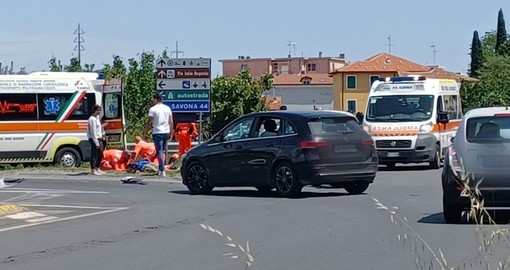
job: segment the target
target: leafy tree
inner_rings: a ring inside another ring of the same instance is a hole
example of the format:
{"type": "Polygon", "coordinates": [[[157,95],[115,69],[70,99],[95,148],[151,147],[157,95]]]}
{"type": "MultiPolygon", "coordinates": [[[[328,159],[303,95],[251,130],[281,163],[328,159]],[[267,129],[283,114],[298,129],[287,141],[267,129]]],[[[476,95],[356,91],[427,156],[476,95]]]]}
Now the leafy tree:
{"type": "Polygon", "coordinates": [[[497,54],[502,55],[508,54],[507,53],[506,48],[506,44],[508,39],[505,24],[505,22],[502,9],[500,9],[498,15],[497,31],[496,38],[495,50],[497,54]]]}
{"type": "Polygon", "coordinates": [[[480,71],[479,76],[480,81],[476,84],[468,83],[463,83],[461,89],[461,94],[464,111],[474,108],[480,107],[499,106],[508,105],[510,102],[510,82],[508,79],[510,76],[510,57],[495,55],[486,59],[480,71]]]}
{"type": "Polygon", "coordinates": [[[127,126],[128,140],[132,141],[134,137],[139,135],[146,138],[150,136],[151,130],[147,127],[148,115],[147,117],[148,110],[152,104],[152,98],[155,91],[156,79],[154,75],[156,70],[154,62],[155,58],[153,53],[145,52],[141,54],[139,61],[132,58],[128,60],[129,66],[124,91],[124,101],[127,126]]]}
{"type": "Polygon", "coordinates": [[[50,71],[59,72],[57,71],[62,71],[60,63],[60,61],[56,59],[57,58],[53,55],[51,59],[48,62],[48,66],[49,64],[50,71]]]}
{"type": "Polygon", "coordinates": [[[272,88],[272,75],[268,74],[264,75],[260,80],[255,80],[252,76],[249,70],[245,69],[240,71],[238,75],[234,77],[229,77],[221,76],[213,80],[211,92],[212,112],[212,128],[214,132],[218,132],[221,128],[239,116],[253,112],[267,110],[267,106],[263,94],[264,91],[272,88]]]}
{"type": "Polygon", "coordinates": [[[105,74],[106,78],[122,78],[122,79],[126,78],[127,74],[127,70],[123,62],[121,57],[117,55],[113,55],[113,64],[105,64],[103,70],[104,75],[105,74]]]}
{"type": "Polygon", "coordinates": [[[94,70],[95,64],[91,63],[93,64],[84,64],[84,71],[91,72],[95,71],[94,70]]]}
{"type": "Polygon", "coordinates": [[[474,31],[473,36],[473,37],[470,56],[471,54],[471,62],[470,66],[469,75],[472,77],[478,77],[478,73],[480,68],[482,67],[483,61],[483,55],[482,44],[479,38],[478,31],[474,31]]]}
{"type": "Polygon", "coordinates": [[[80,61],[75,57],[74,57],[70,59],[70,65],[64,67],[64,70],[68,72],[81,72],[83,70],[81,66],[80,61]]]}

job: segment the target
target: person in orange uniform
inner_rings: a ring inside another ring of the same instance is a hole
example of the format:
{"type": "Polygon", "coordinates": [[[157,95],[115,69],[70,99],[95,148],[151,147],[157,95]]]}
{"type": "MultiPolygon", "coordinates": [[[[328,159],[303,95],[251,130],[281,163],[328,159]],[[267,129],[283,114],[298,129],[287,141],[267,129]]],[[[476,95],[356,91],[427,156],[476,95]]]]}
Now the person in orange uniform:
{"type": "Polygon", "coordinates": [[[136,136],[135,139],[135,148],[132,157],[133,160],[135,160],[139,157],[142,159],[147,159],[153,164],[159,164],[156,154],[155,146],[154,143],[145,142],[140,136],[136,136]]]}
{"type": "Polygon", "coordinates": [[[129,152],[124,150],[118,149],[108,149],[103,151],[103,156],[101,165],[101,169],[106,170],[110,170],[125,171],[130,161],[130,156],[129,152]]]}
{"type": "Polygon", "coordinates": [[[172,159],[176,159],[183,155],[185,153],[186,153],[190,148],[191,150],[192,142],[198,135],[196,128],[194,123],[179,123],[176,128],[175,131],[175,135],[176,139],[178,142],[178,151],[177,156],[176,158],[173,154],[172,159]]]}

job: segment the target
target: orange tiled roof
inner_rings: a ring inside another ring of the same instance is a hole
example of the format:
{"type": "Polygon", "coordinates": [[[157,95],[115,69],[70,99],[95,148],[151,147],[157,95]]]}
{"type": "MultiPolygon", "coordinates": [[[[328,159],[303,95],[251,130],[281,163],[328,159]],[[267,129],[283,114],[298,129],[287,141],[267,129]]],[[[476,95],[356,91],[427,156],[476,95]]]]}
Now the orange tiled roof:
{"type": "Polygon", "coordinates": [[[381,53],[362,61],[358,61],[345,66],[331,73],[333,74],[337,73],[356,72],[356,73],[363,72],[390,72],[411,71],[415,72],[420,71],[426,71],[430,69],[429,67],[418,64],[397,56],[391,54],[385,53],[381,53]]]}
{"type": "Polygon", "coordinates": [[[451,72],[447,71],[443,68],[439,66],[435,66],[433,67],[429,67],[429,70],[422,72],[403,71],[399,72],[399,76],[403,76],[416,75],[424,76],[428,78],[453,79],[460,82],[460,81],[475,82],[479,80],[475,78],[474,78],[464,75],[451,72]]]}
{"type": "Polygon", "coordinates": [[[308,79],[310,80],[310,85],[333,85],[333,78],[329,77],[329,73],[308,73],[306,74],[274,74],[273,85],[303,85],[303,80],[308,79]]]}

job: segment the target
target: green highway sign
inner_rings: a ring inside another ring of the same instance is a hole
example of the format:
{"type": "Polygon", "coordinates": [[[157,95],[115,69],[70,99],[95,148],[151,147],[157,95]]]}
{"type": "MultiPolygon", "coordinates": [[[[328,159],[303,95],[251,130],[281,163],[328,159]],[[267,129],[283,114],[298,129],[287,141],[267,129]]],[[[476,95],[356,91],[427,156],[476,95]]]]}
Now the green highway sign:
{"type": "Polygon", "coordinates": [[[170,91],[166,90],[157,91],[159,92],[159,93],[165,101],[176,100],[209,100],[210,98],[210,94],[209,90],[178,90],[170,91]]]}

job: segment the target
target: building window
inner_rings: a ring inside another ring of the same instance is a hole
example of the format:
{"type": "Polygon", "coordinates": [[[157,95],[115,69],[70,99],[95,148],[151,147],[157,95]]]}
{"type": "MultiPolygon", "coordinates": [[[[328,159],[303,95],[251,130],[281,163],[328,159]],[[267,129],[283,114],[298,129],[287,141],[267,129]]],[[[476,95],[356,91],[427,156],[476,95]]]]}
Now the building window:
{"type": "Polygon", "coordinates": [[[347,103],[347,111],[351,113],[356,113],[357,109],[357,100],[348,100],[347,103]]]}
{"type": "Polygon", "coordinates": [[[373,83],[379,79],[379,75],[370,75],[370,88],[373,84],[373,83]]]}
{"type": "Polygon", "coordinates": [[[272,66],[272,73],[278,73],[278,63],[273,63],[272,66]]]}
{"type": "Polygon", "coordinates": [[[301,82],[305,85],[310,85],[311,84],[311,80],[307,79],[305,79],[301,82]]]}
{"type": "Polygon", "coordinates": [[[356,76],[354,75],[350,75],[346,76],[347,80],[346,79],[347,83],[347,89],[356,89],[357,83],[356,76]]]}
{"type": "Polygon", "coordinates": [[[308,64],[307,67],[307,71],[316,71],[316,64],[308,64]]]}
{"type": "Polygon", "coordinates": [[[248,65],[244,64],[241,65],[241,70],[247,70],[248,69],[248,65]]]}
{"type": "Polygon", "coordinates": [[[284,74],[288,74],[289,72],[289,66],[287,65],[281,65],[280,68],[280,73],[284,74]]]}

